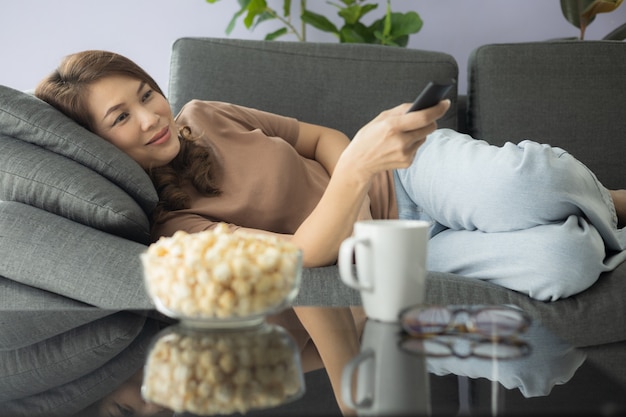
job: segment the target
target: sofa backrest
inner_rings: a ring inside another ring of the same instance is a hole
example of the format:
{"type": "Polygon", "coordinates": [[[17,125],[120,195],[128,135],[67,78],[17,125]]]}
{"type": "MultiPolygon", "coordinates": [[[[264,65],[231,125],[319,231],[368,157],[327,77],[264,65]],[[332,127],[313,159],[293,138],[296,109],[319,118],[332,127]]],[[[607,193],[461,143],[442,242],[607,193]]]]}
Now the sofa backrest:
{"type": "Polygon", "coordinates": [[[469,66],[468,117],[467,122],[469,133],[475,137],[499,144],[508,141],[518,142],[524,139],[530,139],[564,148],[588,166],[608,188],[624,188],[624,156],[626,152],[626,43],[613,41],[553,41],[507,44],[495,44],[479,47],[470,55],[469,66]]]}
{"type": "MultiPolygon", "coordinates": [[[[446,53],[375,45],[268,41],[204,38],[182,38],[175,41],[172,50],[168,97],[176,114],[186,102],[194,99],[224,101],[297,118],[302,121],[339,129],[351,137],[362,126],[383,110],[405,102],[411,102],[430,80],[457,79],[458,67],[455,59],[446,53]]],[[[440,121],[439,126],[457,128],[456,104],[457,94],[456,89],[448,93],[453,106],[440,121]]]]}

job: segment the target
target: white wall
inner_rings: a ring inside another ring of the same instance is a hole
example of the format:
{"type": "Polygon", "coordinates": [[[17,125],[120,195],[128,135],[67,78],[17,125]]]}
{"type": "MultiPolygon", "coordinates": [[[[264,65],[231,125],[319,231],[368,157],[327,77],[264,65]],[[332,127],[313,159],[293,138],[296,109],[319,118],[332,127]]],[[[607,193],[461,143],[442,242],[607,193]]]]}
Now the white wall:
{"type": "MultiPolygon", "coordinates": [[[[0,5],[0,84],[23,90],[33,88],[36,83],[55,67],[63,56],[84,49],[108,49],[124,54],[137,62],[152,74],[163,89],[167,91],[168,66],[171,43],[181,36],[225,37],[226,25],[238,7],[237,0],[224,0],[212,5],[199,0],[6,0],[0,5]]],[[[554,38],[578,36],[578,29],[569,24],[561,15],[559,0],[392,0],[393,11],[417,10],[425,22],[422,30],[411,38],[409,47],[447,52],[455,57],[459,64],[459,86],[462,92],[466,87],[466,61],[471,50],[485,43],[528,41],[540,41],[554,38]]],[[[611,13],[599,15],[588,29],[586,39],[599,39],[626,21],[626,6],[622,5],[619,9],[611,13]]],[[[273,28],[272,23],[266,22],[253,31],[247,31],[240,20],[230,37],[250,39],[260,39],[273,28]]],[[[329,12],[335,17],[334,9],[324,0],[309,0],[309,9],[329,12]]],[[[332,35],[308,29],[309,41],[336,42],[332,35]]],[[[385,1],[380,0],[379,10],[370,13],[372,21],[383,13],[385,1]]],[[[283,0],[267,0],[279,9],[283,0]]]]}

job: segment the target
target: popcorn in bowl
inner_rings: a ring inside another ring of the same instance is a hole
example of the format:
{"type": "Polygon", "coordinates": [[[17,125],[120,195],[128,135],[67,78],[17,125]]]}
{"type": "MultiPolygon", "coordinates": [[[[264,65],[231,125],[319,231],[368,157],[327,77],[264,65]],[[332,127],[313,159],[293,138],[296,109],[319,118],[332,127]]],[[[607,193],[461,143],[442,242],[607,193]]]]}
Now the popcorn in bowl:
{"type": "Polygon", "coordinates": [[[170,237],[163,237],[151,245],[141,256],[146,287],[158,310],[171,317],[214,324],[231,325],[249,320],[258,321],[265,315],[276,312],[288,305],[297,295],[301,272],[301,252],[294,244],[274,236],[240,232],[232,233],[225,224],[219,224],[215,229],[194,233],[179,231],[170,237]]]}
{"type": "Polygon", "coordinates": [[[163,406],[177,413],[188,412],[199,415],[222,415],[234,413],[245,413],[250,410],[275,407],[301,397],[305,390],[300,358],[295,342],[283,328],[275,325],[264,324],[256,327],[249,327],[242,330],[212,330],[194,329],[178,325],[166,329],[154,341],[146,359],[141,393],[146,401],[163,406]]]}

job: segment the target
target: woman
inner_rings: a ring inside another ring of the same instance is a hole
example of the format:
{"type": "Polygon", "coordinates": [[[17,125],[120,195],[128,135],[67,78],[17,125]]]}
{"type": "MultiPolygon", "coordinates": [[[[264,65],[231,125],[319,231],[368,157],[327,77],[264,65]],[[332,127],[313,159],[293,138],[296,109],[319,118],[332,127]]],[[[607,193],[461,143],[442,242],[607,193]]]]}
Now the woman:
{"type": "Polygon", "coordinates": [[[284,235],[303,249],[305,267],[334,264],[340,243],[349,235],[356,219],[406,217],[429,219],[434,222],[429,245],[429,269],[488,279],[541,300],[553,300],[576,294],[590,286],[602,271],[610,270],[623,260],[623,255],[607,257],[606,252],[621,252],[626,246],[621,226],[626,216],[626,190],[606,190],[586,167],[562,150],[528,141],[496,147],[446,129],[436,130],[436,121],[450,107],[447,100],[427,110],[406,114],[407,104],[385,111],[361,129],[352,140],[336,130],[225,103],[191,101],[175,119],[161,90],[149,75],[127,58],[104,51],[88,51],[68,56],[54,73],[40,83],[35,94],[130,155],[151,174],[161,198],[154,217],[154,237],[173,234],[176,230],[199,231],[226,221],[232,228],[284,235]],[[575,274],[561,274],[564,265],[575,274]]]}
{"type": "MultiPolygon", "coordinates": [[[[408,103],[383,112],[359,130],[352,140],[336,130],[226,103],[191,101],[175,119],[166,99],[154,80],[133,62],[121,56],[103,51],[87,51],[68,56],[57,70],[39,84],[35,94],[127,153],[150,174],[161,198],[153,219],[154,238],[183,229],[191,233],[212,227],[218,222],[227,222],[235,229],[280,234],[302,248],[305,267],[334,264],[340,243],[351,234],[354,221],[369,218],[419,218],[433,221],[427,268],[489,280],[541,300],[553,300],[576,294],[593,284],[601,272],[615,268],[624,258],[626,238],[619,227],[626,219],[626,190],[606,190],[589,170],[563,150],[528,141],[496,147],[446,129],[436,130],[436,122],[451,106],[447,99],[428,109],[407,114],[408,103]]],[[[331,341],[316,324],[325,323],[312,309],[295,309],[325,360],[323,344],[331,341]]],[[[341,319],[350,322],[353,318],[345,312],[341,319]]]]}

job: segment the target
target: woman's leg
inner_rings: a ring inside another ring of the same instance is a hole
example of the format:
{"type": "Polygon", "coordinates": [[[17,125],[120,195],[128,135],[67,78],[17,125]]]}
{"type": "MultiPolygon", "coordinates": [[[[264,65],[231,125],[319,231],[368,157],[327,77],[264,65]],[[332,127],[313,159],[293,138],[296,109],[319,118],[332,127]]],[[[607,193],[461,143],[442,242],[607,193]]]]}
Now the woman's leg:
{"type": "Polygon", "coordinates": [[[413,202],[436,221],[449,228],[460,230],[480,230],[486,232],[497,232],[519,230],[566,219],[570,215],[586,216],[603,234],[616,228],[617,223],[614,206],[609,193],[586,167],[562,149],[529,141],[525,141],[517,145],[509,143],[500,148],[447,129],[442,129],[432,133],[419,151],[411,167],[398,171],[399,178],[413,202]]]}
{"type": "Polygon", "coordinates": [[[434,132],[419,150],[411,167],[396,172],[396,184],[400,217],[429,219],[433,221],[428,262],[429,270],[449,272],[490,280],[499,285],[525,293],[534,298],[548,300],[566,297],[584,290],[594,283],[601,272],[611,270],[626,260],[626,229],[617,229],[619,217],[620,224],[626,220],[626,190],[607,190],[585,166],[563,150],[529,141],[497,147],[447,129],[434,132]]]}
{"type": "Polygon", "coordinates": [[[583,218],[571,215],[564,222],[545,225],[517,231],[497,233],[489,233],[448,229],[436,235],[429,241],[428,256],[428,270],[455,273],[465,276],[487,280],[504,287],[524,293],[535,299],[549,301],[574,295],[590,287],[607,268],[603,262],[605,257],[604,243],[596,229],[583,218]]]}

